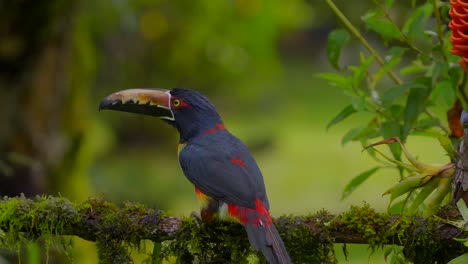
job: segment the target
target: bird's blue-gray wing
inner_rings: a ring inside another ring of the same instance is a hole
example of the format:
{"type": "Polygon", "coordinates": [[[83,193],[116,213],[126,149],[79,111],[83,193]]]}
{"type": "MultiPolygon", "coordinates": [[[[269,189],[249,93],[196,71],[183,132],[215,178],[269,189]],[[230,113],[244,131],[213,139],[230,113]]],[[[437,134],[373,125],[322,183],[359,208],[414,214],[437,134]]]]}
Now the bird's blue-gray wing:
{"type": "Polygon", "coordinates": [[[255,161],[245,145],[232,135],[222,134],[223,140],[219,140],[219,136],[207,136],[191,142],[180,152],[179,159],[182,168],[187,178],[198,188],[205,194],[214,198],[230,204],[251,208],[255,208],[255,202],[258,197],[268,208],[268,201],[267,199],[262,175],[255,161]]]}

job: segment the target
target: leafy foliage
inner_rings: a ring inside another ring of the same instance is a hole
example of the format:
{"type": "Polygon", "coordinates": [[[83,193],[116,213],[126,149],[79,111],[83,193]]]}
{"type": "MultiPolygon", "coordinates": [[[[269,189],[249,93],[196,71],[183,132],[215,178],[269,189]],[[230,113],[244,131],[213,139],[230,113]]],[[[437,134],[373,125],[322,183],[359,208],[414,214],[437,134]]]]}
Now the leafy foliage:
{"type": "MultiPolygon", "coordinates": [[[[368,149],[370,154],[380,165],[361,173],[351,180],[343,192],[343,198],[347,197],[370,177],[381,168],[396,168],[401,180],[384,194],[390,194],[389,212],[395,213],[433,215],[435,211],[443,202],[449,200],[450,184],[454,170],[452,161],[457,157],[455,147],[461,132],[453,131],[453,123],[459,123],[460,105],[467,107],[465,85],[466,72],[456,63],[458,58],[450,53],[450,33],[447,27],[449,3],[435,0],[404,2],[406,1],[373,1],[374,6],[360,18],[365,26],[361,29],[352,24],[331,0],[326,2],[341,21],[348,32],[361,43],[364,50],[359,53],[358,63],[339,67],[341,50],[349,42],[340,28],[330,33],[328,40],[328,59],[336,72],[319,74],[320,78],[327,80],[349,97],[350,104],[328,123],[327,129],[354,115],[362,115],[370,117],[367,124],[354,127],[344,134],[342,141],[343,145],[353,140],[359,142],[368,149]],[[404,145],[410,135],[422,135],[437,139],[451,160],[440,163],[447,165],[426,164],[414,158],[406,149],[404,145]],[[382,144],[388,145],[392,157],[373,147],[382,144]],[[376,36],[383,41],[381,45],[371,44],[367,39],[376,36]],[[371,141],[376,141],[377,137],[385,139],[367,147],[371,141]],[[445,113],[452,109],[447,119],[439,113],[445,113]],[[402,161],[402,152],[409,162],[402,161]]],[[[400,263],[402,255],[398,248],[392,248],[385,256],[392,255],[392,263],[400,263]]]]}
{"type": "MultiPolygon", "coordinates": [[[[348,96],[351,104],[347,106],[328,124],[327,129],[353,115],[365,114],[370,116],[369,123],[352,128],[343,136],[342,143],[345,144],[351,141],[360,141],[364,147],[373,139],[380,137],[386,138],[397,137],[404,143],[410,135],[424,133],[444,142],[442,145],[449,155],[453,156],[453,146],[447,147],[448,127],[435,112],[442,110],[448,111],[457,99],[463,100],[464,91],[459,89],[464,74],[461,68],[455,64],[457,58],[449,53],[448,36],[445,20],[436,25],[436,32],[432,30],[435,14],[449,8],[446,4],[427,1],[413,7],[403,18],[392,18],[393,9],[402,8],[403,4],[385,0],[385,4],[375,1],[375,7],[361,18],[370,34],[378,34],[387,44],[383,48],[385,54],[382,59],[373,46],[366,46],[367,41],[361,39],[362,35],[356,35],[370,54],[361,51],[358,65],[349,65],[340,69],[338,57],[349,36],[340,29],[331,32],[329,36],[328,49],[328,57],[331,64],[339,72],[318,74],[320,78],[326,79],[348,96]],[[385,76],[394,76],[391,80],[385,76]]],[[[395,160],[401,161],[401,151],[398,145],[388,144],[395,160]]],[[[350,33],[358,30],[351,24],[345,24],[350,33]]],[[[364,181],[354,181],[358,185],[364,181]]]]}
{"type": "Polygon", "coordinates": [[[338,62],[343,46],[348,42],[350,37],[349,36],[348,32],[342,29],[338,29],[329,33],[328,38],[327,54],[329,61],[331,64],[335,69],[339,69],[340,68],[338,62]]]}

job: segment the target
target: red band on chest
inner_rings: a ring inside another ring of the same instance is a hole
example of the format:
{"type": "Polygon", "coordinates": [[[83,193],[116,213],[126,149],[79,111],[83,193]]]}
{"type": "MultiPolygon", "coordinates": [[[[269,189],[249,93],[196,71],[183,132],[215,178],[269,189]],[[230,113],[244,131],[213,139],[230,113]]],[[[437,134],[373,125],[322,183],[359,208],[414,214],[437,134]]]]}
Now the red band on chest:
{"type": "Polygon", "coordinates": [[[226,130],[225,125],[222,123],[217,123],[214,128],[212,128],[205,130],[205,134],[213,134],[217,132],[222,130],[226,130]]]}

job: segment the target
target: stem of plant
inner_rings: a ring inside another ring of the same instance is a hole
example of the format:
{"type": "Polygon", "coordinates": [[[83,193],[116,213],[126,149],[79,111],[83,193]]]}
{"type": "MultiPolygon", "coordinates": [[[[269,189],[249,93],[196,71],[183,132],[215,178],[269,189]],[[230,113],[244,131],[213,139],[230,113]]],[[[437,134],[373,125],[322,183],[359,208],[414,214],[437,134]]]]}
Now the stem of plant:
{"type": "Polygon", "coordinates": [[[409,48],[420,54],[424,54],[432,58],[432,56],[431,54],[427,54],[423,51],[414,45],[411,41],[406,35],[407,34],[403,33],[401,29],[396,24],[393,20],[390,15],[384,7],[382,3],[379,2],[379,0],[373,0],[374,4],[383,12],[387,20],[393,24],[398,31],[403,42],[404,41],[409,48]]]}
{"type": "Polygon", "coordinates": [[[458,87],[458,92],[459,96],[458,96],[462,104],[462,106],[464,110],[468,110],[468,100],[465,90],[466,92],[467,80],[467,73],[465,72],[464,71],[462,79],[458,87]]]}
{"type": "MultiPolygon", "coordinates": [[[[442,28],[442,21],[439,10],[437,2],[439,0],[432,0],[433,10],[436,20],[437,25],[436,30],[437,28],[437,33],[438,37],[441,47],[444,47],[444,36],[442,28]]],[[[447,62],[447,57],[443,49],[441,49],[441,53],[443,57],[445,62],[447,62]]]]}
{"type": "MultiPolygon", "coordinates": [[[[379,64],[383,66],[386,63],[378,53],[362,35],[357,29],[341,11],[334,3],[333,0],[326,0],[327,4],[334,13],[340,20],[344,25],[347,30],[358,39],[361,43],[376,59],[379,64]]],[[[399,77],[393,72],[392,71],[388,71],[388,73],[391,78],[397,85],[401,85],[403,83],[399,77]]]]}

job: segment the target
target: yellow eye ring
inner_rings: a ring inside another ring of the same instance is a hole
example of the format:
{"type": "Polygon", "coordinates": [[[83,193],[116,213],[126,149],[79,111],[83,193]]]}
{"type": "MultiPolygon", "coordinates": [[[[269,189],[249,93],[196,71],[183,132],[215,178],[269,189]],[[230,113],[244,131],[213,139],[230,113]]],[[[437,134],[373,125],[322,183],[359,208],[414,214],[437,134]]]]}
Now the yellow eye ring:
{"type": "Polygon", "coordinates": [[[175,99],[174,101],[173,99],[173,104],[175,107],[179,107],[181,105],[181,101],[177,99],[175,99]]]}

